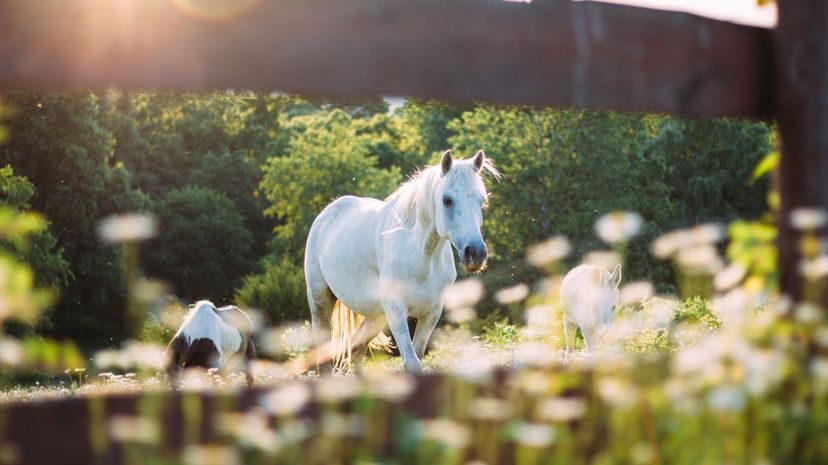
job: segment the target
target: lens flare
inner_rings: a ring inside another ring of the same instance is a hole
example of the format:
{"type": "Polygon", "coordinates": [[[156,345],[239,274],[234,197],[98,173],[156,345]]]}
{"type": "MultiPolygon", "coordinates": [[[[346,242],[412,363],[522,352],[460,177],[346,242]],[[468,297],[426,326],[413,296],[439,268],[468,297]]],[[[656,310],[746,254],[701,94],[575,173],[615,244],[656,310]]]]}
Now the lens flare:
{"type": "Polygon", "coordinates": [[[260,0],[171,0],[172,4],[181,11],[189,15],[203,20],[214,21],[228,20],[241,15],[247,12],[260,2],[260,0]]]}

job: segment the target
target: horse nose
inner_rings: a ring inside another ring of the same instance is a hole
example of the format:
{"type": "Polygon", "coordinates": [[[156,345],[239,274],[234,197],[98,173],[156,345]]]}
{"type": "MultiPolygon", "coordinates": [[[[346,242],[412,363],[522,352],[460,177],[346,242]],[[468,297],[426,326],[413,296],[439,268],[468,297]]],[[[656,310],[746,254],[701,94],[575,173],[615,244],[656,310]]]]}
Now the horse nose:
{"type": "Polygon", "coordinates": [[[481,264],[486,260],[487,256],[487,249],[485,244],[477,244],[464,247],[464,261],[467,263],[481,264]]]}

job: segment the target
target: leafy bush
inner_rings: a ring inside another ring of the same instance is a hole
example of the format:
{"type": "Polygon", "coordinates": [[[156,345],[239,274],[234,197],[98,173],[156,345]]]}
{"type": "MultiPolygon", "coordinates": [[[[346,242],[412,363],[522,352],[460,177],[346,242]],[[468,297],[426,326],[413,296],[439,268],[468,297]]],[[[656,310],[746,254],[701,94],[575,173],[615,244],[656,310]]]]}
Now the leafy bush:
{"type": "Polygon", "coordinates": [[[291,321],[299,321],[309,318],[309,311],[307,306],[306,289],[303,268],[295,265],[287,259],[283,259],[275,264],[268,265],[263,273],[246,277],[241,287],[237,290],[235,299],[238,305],[262,310],[267,316],[270,323],[275,324],[291,321]]]}
{"type": "Polygon", "coordinates": [[[160,225],[160,232],[157,238],[147,243],[143,251],[144,263],[150,275],[166,280],[172,285],[177,295],[188,300],[210,299],[218,302],[231,300],[234,288],[241,282],[242,277],[254,269],[255,264],[250,255],[251,233],[244,227],[243,218],[234,205],[225,195],[210,189],[195,187],[188,187],[183,189],[170,191],[159,203],[156,210],[160,225]]]}
{"type": "Polygon", "coordinates": [[[721,322],[718,316],[713,313],[710,301],[699,296],[695,296],[683,301],[673,318],[673,325],[684,323],[696,324],[700,324],[709,329],[717,329],[721,327],[721,322]]]}

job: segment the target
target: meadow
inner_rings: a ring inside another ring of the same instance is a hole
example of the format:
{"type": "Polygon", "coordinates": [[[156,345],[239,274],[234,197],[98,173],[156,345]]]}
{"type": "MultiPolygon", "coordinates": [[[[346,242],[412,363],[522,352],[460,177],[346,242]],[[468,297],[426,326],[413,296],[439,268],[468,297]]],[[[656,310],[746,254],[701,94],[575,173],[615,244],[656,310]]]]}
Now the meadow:
{"type": "MultiPolygon", "coordinates": [[[[12,109],[2,153],[0,227],[0,316],[5,324],[0,346],[0,459],[32,463],[31,432],[20,426],[36,412],[60,411],[79,422],[62,433],[85,454],[78,463],[248,463],[541,464],[824,463],[828,448],[820,438],[828,428],[828,327],[819,300],[828,272],[823,240],[826,212],[798,209],[791,221],[801,231],[805,300],[794,303],[779,294],[773,219],[778,200],[768,180],[775,166],[774,131],[768,125],[724,120],[685,121],[661,116],[480,106],[460,108],[413,100],[392,111],[383,102],[344,104],[251,93],[177,96],[160,93],[19,92],[5,96],[12,109]],[[399,356],[372,354],[364,370],[319,377],[315,370],[301,264],[304,239],[313,217],[332,198],[348,193],[383,197],[417,167],[433,160],[446,145],[468,155],[482,145],[504,174],[501,183],[493,183],[483,229],[492,253],[490,269],[480,274],[462,274],[446,295],[444,317],[424,359],[424,375],[405,375],[399,356]],[[194,298],[236,303],[250,311],[259,327],[253,389],[245,389],[242,373],[187,371],[175,389],[157,371],[165,347],[194,298]],[[596,351],[587,352],[580,338],[574,350],[565,350],[559,294],[562,275],[581,261],[609,268],[622,263],[622,279],[613,324],[599,335],[596,351]],[[60,158],[66,170],[43,168],[60,158]]],[[[43,421],[44,431],[59,424],[43,421]]]]}

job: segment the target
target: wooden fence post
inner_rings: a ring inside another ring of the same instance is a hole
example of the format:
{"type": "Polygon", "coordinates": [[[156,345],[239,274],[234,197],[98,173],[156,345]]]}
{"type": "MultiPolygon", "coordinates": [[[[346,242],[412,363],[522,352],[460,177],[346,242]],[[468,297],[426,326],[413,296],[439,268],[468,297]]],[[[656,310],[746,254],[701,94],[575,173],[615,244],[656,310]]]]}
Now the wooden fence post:
{"type": "MultiPolygon", "coordinates": [[[[828,211],[828,36],[828,3],[824,0],[778,0],[779,21],[775,36],[775,75],[776,111],[781,135],[782,151],[779,174],[779,189],[781,197],[780,216],[777,221],[779,228],[779,265],[781,269],[781,291],[798,301],[803,295],[803,278],[799,272],[800,250],[800,235],[790,224],[790,213],[798,207],[817,207],[828,211]]],[[[819,299],[824,307],[828,309],[828,293],[823,292],[819,299]]]]}

